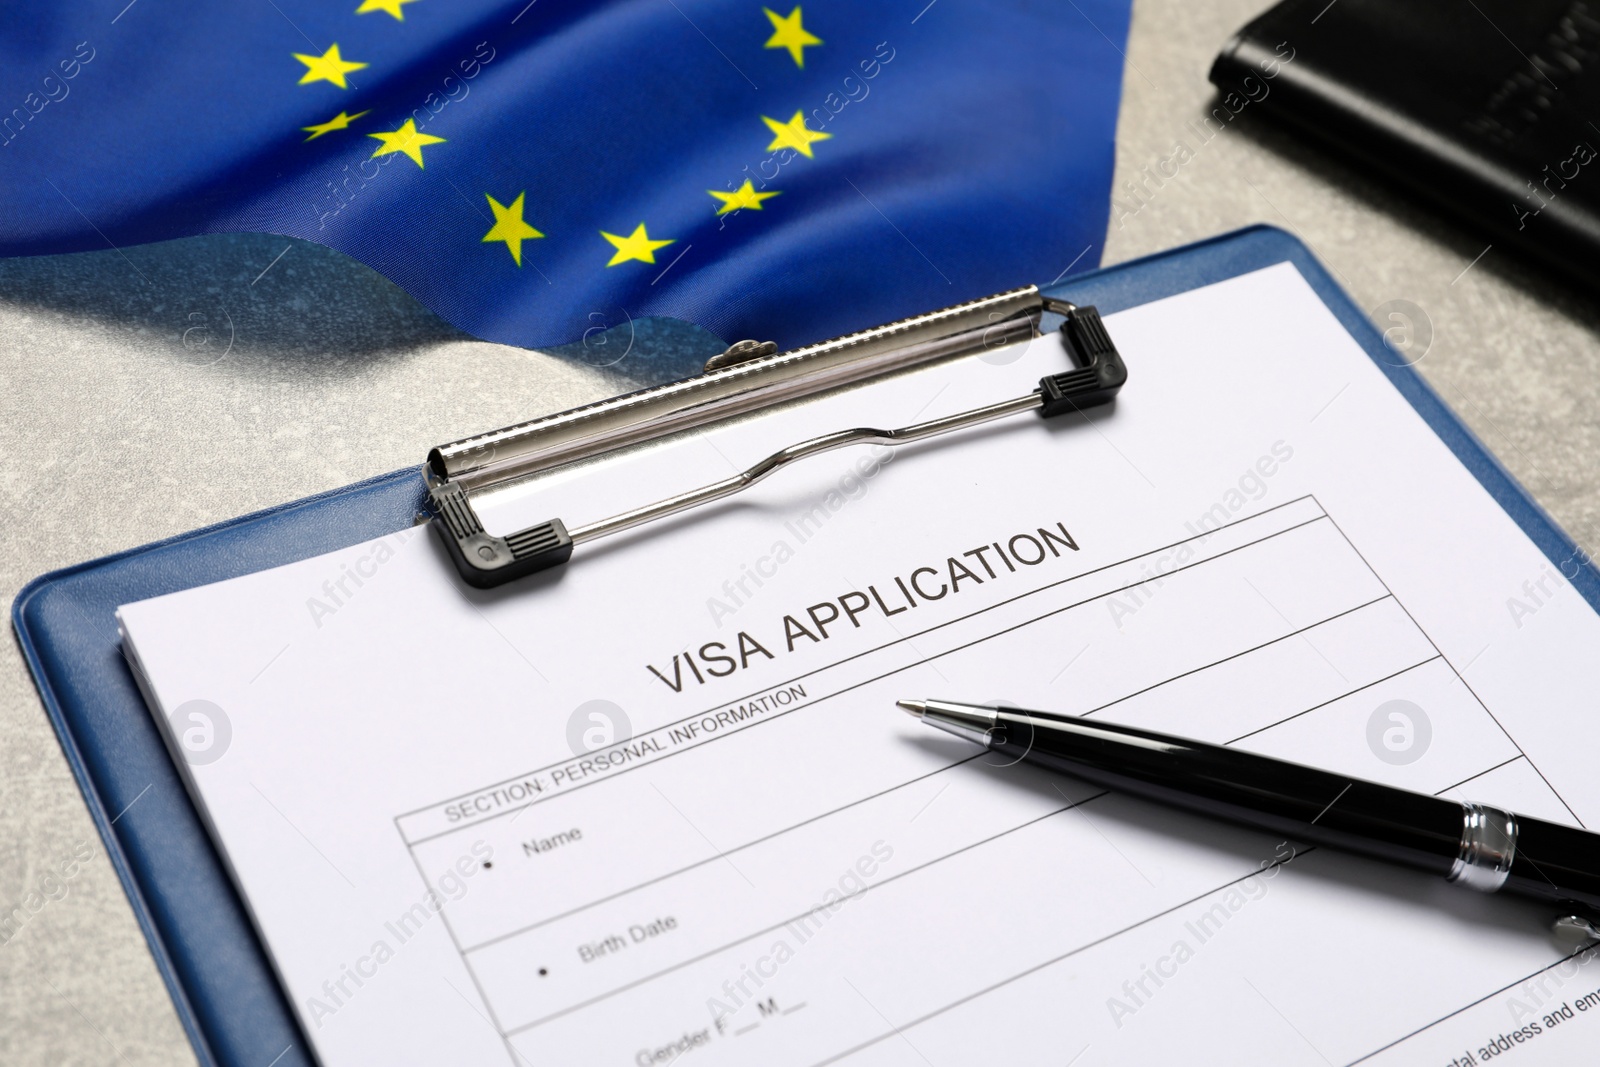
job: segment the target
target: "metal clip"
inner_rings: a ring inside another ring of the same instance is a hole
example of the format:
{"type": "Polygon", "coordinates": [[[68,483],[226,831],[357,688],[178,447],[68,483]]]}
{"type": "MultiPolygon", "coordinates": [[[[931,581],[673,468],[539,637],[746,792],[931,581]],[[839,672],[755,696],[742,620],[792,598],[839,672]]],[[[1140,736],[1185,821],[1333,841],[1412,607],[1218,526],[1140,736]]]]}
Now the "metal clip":
{"type": "Polygon", "coordinates": [[[788,351],[763,356],[767,343],[739,342],[715,358],[709,372],[435,447],[426,459],[429,482],[461,482],[469,490],[484,488],[625,447],[882,375],[1039,336],[1039,315],[1060,305],[1030,285],[788,351]]]}
{"type": "Polygon", "coordinates": [[[710,373],[773,355],[777,352],[776,342],[747,339],[733,343],[724,352],[712,357],[704,364],[703,373],[710,373]]]}
{"type": "MultiPolygon", "coordinates": [[[[791,462],[855,444],[874,443],[898,446],[1032,410],[1047,418],[1111,401],[1127,378],[1127,370],[1094,307],[1079,307],[1026,290],[1002,295],[1005,314],[989,327],[970,325],[971,306],[962,306],[961,352],[993,347],[985,339],[1004,344],[1034,336],[1041,310],[1066,314],[1061,338],[1074,369],[1043,377],[1034,391],[993,404],[892,429],[860,427],[825,434],[781,449],[731,477],[606,518],[569,529],[555,518],[501,538],[486,533],[469,500],[466,480],[433,463],[439,452],[430,457],[430,505],[450,555],[465,581],[486,588],[566,562],[576,545],[715,501],[745,490],[791,462]]],[[[738,363],[770,358],[771,343],[748,341],[734,345],[721,355],[735,362],[707,371],[740,374],[738,363]]],[[[631,444],[661,436],[666,432],[656,425],[614,438],[631,444]]],[[[890,346],[873,349],[882,361],[899,369],[907,365],[890,346]]],[[[680,429],[713,421],[702,411],[681,423],[674,413],[666,418],[680,429]]],[[[866,377],[831,366],[829,384],[866,377]]],[[[753,407],[741,405],[719,412],[724,417],[753,407]]]]}

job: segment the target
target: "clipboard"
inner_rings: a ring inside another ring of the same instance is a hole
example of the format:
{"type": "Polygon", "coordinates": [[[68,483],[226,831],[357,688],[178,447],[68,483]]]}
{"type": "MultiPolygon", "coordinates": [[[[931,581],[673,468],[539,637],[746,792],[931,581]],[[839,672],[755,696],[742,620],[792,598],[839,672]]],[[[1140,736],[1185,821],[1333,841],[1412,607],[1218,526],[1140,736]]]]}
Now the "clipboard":
{"type": "MultiPolygon", "coordinates": [[[[121,654],[114,612],[119,605],[303,559],[405,529],[425,510],[445,511],[454,495],[468,493],[470,466],[440,471],[430,456],[430,477],[409,469],[41,577],[22,589],[13,608],[13,625],[62,745],[202,1064],[311,1064],[312,1058],[249,919],[121,654]]],[[[1093,305],[1108,314],[1280,263],[1291,263],[1407,400],[1554,565],[1576,557],[1576,547],[1409,366],[1397,365],[1381,336],[1298,240],[1272,227],[1256,227],[1019,295],[1020,310],[983,306],[976,320],[982,327],[1005,322],[1004,331],[1037,329],[1031,310],[1093,305]]],[[[476,551],[481,532],[460,515],[445,542],[476,551]]],[[[1600,610],[1600,580],[1589,567],[1570,578],[1589,604],[1600,610]]],[[[773,355],[737,345],[716,372],[773,355]]],[[[574,539],[567,542],[539,559],[546,564],[563,563],[574,539]]],[[[483,456],[480,439],[468,439],[460,454],[483,456]]],[[[435,450],[445,463],[449,447],[435,450]]]]}

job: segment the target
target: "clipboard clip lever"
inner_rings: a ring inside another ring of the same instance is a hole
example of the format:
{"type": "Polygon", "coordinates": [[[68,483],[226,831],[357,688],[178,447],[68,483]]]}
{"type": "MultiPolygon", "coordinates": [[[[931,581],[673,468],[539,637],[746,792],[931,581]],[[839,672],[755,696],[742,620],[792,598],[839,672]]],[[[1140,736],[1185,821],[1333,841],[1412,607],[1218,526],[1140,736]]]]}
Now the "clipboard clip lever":
{"type": "Polygon", "coordinates": [[[769,342],[741,341],[708,362],[702,375],[431,450],[425,469],[429,483],[428,506],[445,546],[463,581],[477,588],[490,588],[568,562],[576,545],[732,496],[799,459],[859,444],[904,445],[1032,410],[1047,419],[1112,401],[1127,378],[1126,367],[1094,306],[1078,307],[1027,287],[782,354],[769,342]],[[470,489],[501,482],[854,381],[936,359],[991,349],[1037,336],[1044,313],[1062,315],[1060,334],[1073,368],[1041,379],[1034,391],[1006,400],[898,428],[853,428],[822,435],[781,449],[731,477],[572,529],[555,518],[504,536],[487,533],[468,496],[470,489]]]}

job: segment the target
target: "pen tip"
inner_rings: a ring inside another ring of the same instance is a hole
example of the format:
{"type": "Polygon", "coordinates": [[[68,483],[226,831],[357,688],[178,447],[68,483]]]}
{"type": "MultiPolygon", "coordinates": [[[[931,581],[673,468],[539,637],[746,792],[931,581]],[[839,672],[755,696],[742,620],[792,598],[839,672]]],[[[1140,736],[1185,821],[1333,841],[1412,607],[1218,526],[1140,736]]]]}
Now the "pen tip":
{"type": "Polygon", "coordinates": [[[897,705],[908,713],[919,718],[923,717],[926,710],[926,706],[925,702],[920,700],[902,699],[897,701],[897,705]]]}

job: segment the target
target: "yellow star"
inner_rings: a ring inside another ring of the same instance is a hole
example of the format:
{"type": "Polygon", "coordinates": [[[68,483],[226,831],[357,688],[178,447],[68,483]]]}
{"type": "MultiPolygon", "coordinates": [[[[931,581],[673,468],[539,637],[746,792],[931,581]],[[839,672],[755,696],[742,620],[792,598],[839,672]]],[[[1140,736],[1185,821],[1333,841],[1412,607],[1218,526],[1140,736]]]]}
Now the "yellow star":
{"type": "Polygon", "coordinates": [[[311,134],[304,141],[309,141],[331,132],[348,128],[353,121],[370,112],[365,110],[354,115],[348,115],[343,111],[325,123],[305,127],[301,129],[311,134]]]}
{"type": "Polygon", "coordinates": [[[374,151],[372,158],[398,152],[403,153],[413,160],[420,168],[424,167],[422,150],[423,146],[445,142],[446,139],[417,131],[413,119],[408,119],[399,129],[386,133],[375,133],[366,135],[382,142],[382,147],[374,151]]]}
{"type": "Polygon", "coordinates": [[[499,241],[505,243],[517,266],[521,267],[521,246],[524,239],[541,238],[545,235],[525,222],[523,216],[525,192],[521,192],[509,206],[500,204],[495,198],[485,194],[496,220],[492,228],[481,240],[485,243],[499,241]]]}
{"type": "Polygon", "coordinates": [[[651,264],[655,263],[654,251],[676,242],[672,239],[662,240],[654,240],[649,237],[645,225],[642,221],[631,235],[624,237],[601,231],[601,236],[617,249],[606,267],[610,267],[632,260],[651,264]]]}
{"type": "Polygon", "coordinates": [[[345,75],[350,72],[368,67],[366,63],[344,61],[340,53],[339,47],[335,42],[321,57],[297,53],[292,55],[308,68],[298,83],[303,85],[322,80],[332,83],[343,90],[349,88],[345,75]]]}
{"type": "Polygon", "coordinates": [[[824,42],[810,33],[802,25],[801,7],[796,6],[787,17],[780,16],[769,8],[763,8],[775,31],[765,44],[766,49],[786,48],[798,67],[804,68],[804,47],[819,45],[824,42]]]}
{"type": "Polygon", "coordinates": [[[777,192],[757,192],[753,187],[752,181],[747,179],[739,189],[732,192],[724,192],[713,190],[706,190],[709,194],[722,202],[722,206],[716,212],[720,216],[746,208],[754,210],[763,210],[761,201],[781,194],[777,192]]]}
{"type": "Polygon", "coordinates": [[[354,13],[359,15],[379,11],[391,14],[396,20],[404,21],[402,6],[407,3],[417,2],[415,0],[364,0],[354,13]]]}
{"type": "Polygon", "coordinates": [[[767,147],[768,152],[784,148],[792,148],[808,158],[814,158],[813,152],[810,146],[813,142],[832,138],[830,133],[808,131],[805,125],[805,118],[803,112],[797,110],[788,123],[781,123],[774,119],[763,116],[763,121],[774,135],[774,139],[767,147]]]}

